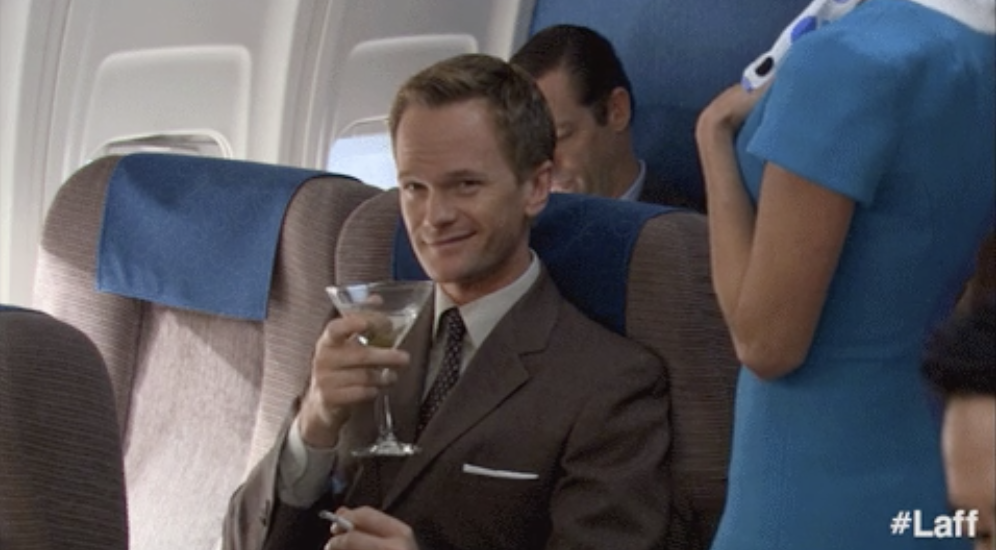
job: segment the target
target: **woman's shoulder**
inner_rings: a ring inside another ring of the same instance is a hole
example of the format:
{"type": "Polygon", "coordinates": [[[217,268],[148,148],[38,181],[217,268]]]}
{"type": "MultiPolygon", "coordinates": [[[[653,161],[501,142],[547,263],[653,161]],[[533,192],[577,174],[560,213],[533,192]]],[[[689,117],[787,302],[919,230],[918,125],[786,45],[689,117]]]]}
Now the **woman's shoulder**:
{"type": "Polygon", "coordinates": [[[839,63],[842,68],[852,67],[857,71],[868,68],[897,76],[914,76],[924,61],[949,59],[952,52],[952,42],[957,40],[959,35],[976,34],[969,27],[942,13],[909,0],[901,1],[878,1],[866,2],[844,17],[800,38],[786,58],[786,65],[790,65],[793,57],[802,59],[795,63],[805,62],[812,57],[823,63],[839,63]]]}

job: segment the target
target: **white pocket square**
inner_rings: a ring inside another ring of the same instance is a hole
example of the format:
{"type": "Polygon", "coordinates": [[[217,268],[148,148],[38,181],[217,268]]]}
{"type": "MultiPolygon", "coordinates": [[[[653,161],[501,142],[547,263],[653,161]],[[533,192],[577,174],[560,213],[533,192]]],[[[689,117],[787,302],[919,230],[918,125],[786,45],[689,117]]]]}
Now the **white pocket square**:
{"type": "Polygon", "coordinates": [[[469,464],[463,464],[462,472],[473,475],[496,478],[514,480],[533,480],[539,478],[538,474],[533,473],[491,469],[469,464]]]}

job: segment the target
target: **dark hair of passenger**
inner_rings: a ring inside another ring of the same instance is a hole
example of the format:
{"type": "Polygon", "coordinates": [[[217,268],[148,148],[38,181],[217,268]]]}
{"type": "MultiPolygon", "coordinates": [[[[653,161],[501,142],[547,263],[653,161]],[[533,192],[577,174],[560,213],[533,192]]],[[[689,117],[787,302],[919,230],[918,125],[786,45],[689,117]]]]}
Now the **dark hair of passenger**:
{"type": "Polygon", "coordinates": [[[923,368],[925,376],[947,397],[977,395],[996,396],[996,295],[990,295],[986,301],[962,315],[958,315],[949,320],[929,342],[923,368]]]}
{"type": "Polygon", "coordinates": [[[562,68],[569,74],[579,103],[591,109],[597,122],[603,126],[607,121],[607,101],[612,91],[619,86],[629,93],[631,112],[635,113],[635,101],[630,81],[612,44],[603,36],[590,28],[566,24],[548,27],[535,34],[512,56],[510,62],[520,67],[537,79],[554,70],[562,68]]]}
{"type": "Polygon", "coordinates": [[[533,170],[546,161],[552,160],[556,143],[556,133],[551,114],[543,96],[531,77],[523,71],[498,58],[481,54],[464,54],[437,63],[412,76],[400,89],[396,95],[389,115],[389,128],[393,140],[405,110],[412,105],[435,108],[482,98],[491,108],[503,155],[513,169],[520,182],[525,180],[533,170]]]}

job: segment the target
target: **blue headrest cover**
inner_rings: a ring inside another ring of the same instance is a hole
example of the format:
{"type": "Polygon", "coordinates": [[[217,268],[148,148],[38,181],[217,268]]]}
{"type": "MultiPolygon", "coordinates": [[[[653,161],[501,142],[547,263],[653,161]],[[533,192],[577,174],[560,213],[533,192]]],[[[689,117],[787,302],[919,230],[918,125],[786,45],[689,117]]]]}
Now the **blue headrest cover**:
{"type": "Polygon", "coordinates": [[[272,271],[285,210],[299,185],[312,178],[329,174],[321,171],[204,157],[140,153],[121,158],[109,182],[98,246],[97,289],[170,306],[242,319],[261,320],[266,316],[272,271]]]}

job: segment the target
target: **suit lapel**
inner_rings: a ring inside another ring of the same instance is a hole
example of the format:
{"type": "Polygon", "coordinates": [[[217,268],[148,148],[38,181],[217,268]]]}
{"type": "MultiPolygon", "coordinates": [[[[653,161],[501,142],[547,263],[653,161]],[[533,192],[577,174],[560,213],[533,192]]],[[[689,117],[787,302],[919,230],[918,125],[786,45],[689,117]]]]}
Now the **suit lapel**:
{"type": "MultiPolygon", "coordinates": [[[[421,447],[421,452],[404,460],[391,484],[383,504],[383,509],[387,509],[395,502],[426,467],[455,440],[465,433],[495,409],[529,379],[529,372],[522,362],[521,355],[545,349],[549,333],[556,319],[559,294],[544,270],[534,287],[509,312],[499,323],[478,351],[462,376],[416,443],[421,447]]],[[[410,423],[417,417],[417,400],[414,410],[405,412],[410,423]]],[[[422,384],[418,384],[420,398],[422,384]]]]}

